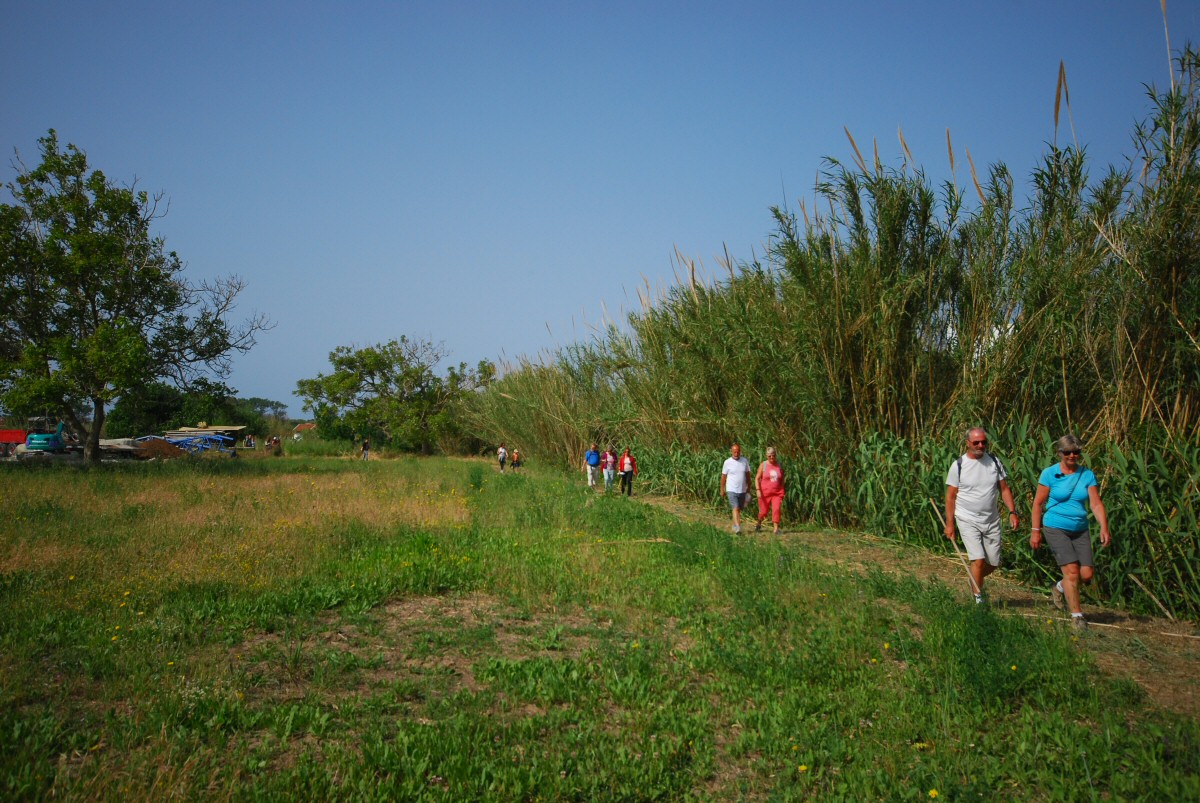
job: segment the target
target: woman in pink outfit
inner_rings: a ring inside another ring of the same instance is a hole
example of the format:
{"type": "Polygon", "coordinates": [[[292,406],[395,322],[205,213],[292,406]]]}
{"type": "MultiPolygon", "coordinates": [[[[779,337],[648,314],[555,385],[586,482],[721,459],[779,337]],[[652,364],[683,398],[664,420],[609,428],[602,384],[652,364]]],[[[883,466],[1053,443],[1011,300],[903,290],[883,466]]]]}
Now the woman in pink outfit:
{"type": "Polygon", "coordinates": [[[770,511],[774,527],[773,533],[778,535],[781,518],[781,508],[785,493],[784,472],[778,461],[776,450],[770,446],[766,453],[767,459],[759,466],[755,480],[759,503],[759,512],[756,530],[761,529],[762,522],[770,511]]]}

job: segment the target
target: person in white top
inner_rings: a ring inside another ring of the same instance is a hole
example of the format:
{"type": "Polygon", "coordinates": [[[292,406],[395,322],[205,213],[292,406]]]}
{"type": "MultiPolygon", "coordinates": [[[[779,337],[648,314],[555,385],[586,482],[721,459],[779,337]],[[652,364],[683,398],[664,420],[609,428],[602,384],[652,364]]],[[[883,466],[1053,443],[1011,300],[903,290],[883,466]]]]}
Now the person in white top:
{"type": "Polygon", "coordinates": [[[747,503],[749,495],[748,491],[750,474],[750,467],[747,459],[741,456],[740,444],[734,443],[731,447],[731,456],[725,460],[721,472],[720,483],[721,493],[728,499],[732,512],[732,531],[736,534],[740,533],[740,516],[747,503]]]}
{"type": "Polygon", "coordinates": [[[497,456],[499,464],[500,472],[503,473],[505,469],[506,462],[508,457],[508,453],[504,442],[502,442],[497,451],[497,456]]]}
{"type": "Polygon", "coordinates": [[[1001,526],[997,503],[997,491],[1008,511],[1011,529],[1016,529],[1020,522],[1012,493],[1007,483],[1007,473],[999,459],[987,452],[988,436],[983,428],[971,428],[966,435],[967,451],[950,466],[946,479],[945,524],[944,533],[949,540],[954,541],[956,523],[969,557],[971,589],[977,603],[982,603],[983,579],[999,568],[1000,562],[1001,526]]]}

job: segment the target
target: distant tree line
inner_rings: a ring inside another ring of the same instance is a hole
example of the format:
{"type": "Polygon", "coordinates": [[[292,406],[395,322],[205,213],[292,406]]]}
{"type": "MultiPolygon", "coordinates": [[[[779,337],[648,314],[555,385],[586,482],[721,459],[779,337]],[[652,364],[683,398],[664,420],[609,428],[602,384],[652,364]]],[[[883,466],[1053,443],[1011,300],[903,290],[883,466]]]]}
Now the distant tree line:
{"type": "Polygon", "coordinates": [[[281,432],[290,426],[286,404],[260,397],[238,398],[235,391],[222,383],[209,380],[198,380],[186,391],[161,382],[150,383],[121,397],[107,415],[105,435],[111,438],[135,437],[151,434],[158,434],[183,427],[193,427],[202,421],[211,425],[244,425],[248,433],[259,435],[281,432]]]}

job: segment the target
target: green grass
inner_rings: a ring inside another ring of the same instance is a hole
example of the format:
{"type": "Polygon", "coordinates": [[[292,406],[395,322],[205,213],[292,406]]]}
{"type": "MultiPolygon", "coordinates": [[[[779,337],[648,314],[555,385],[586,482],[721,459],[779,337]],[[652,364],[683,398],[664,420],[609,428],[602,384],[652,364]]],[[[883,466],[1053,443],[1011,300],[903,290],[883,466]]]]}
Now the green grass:
{"type": "Polygon", "coordinates": [[[0,523],[0,792],[6,799],[109,799],[182,797],[412,799],[930,799],[930,789],[945,799],[1188,799],[1200,794],[1200,727],[1150,707],[1134,684],[1103,676],[1065,631],[958,602],[945,588],[877,573],[859,576],[805,558],[803,545],[741,541],[624,498],[589,495],[575,480],[538,472],[500,476],[485,462],[410,459],[370,462],[313,457],[237,463],[116,467],[90,471],[0,468],[5,507],[20,512],[0,523]]]}

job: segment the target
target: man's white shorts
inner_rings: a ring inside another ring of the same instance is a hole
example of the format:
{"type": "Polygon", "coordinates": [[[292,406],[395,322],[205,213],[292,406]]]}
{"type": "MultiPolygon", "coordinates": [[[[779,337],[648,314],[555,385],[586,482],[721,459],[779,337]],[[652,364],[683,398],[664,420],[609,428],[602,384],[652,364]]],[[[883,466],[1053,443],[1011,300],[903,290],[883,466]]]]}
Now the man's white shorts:
{"type": "Polygon", "coordinates": [[[1001,558],[1001,524],[999,516],[987,521],[980,521],[955,517],[960,536],[971,561],[983,559],[993,567],[999,567],[1001,558]]]}

